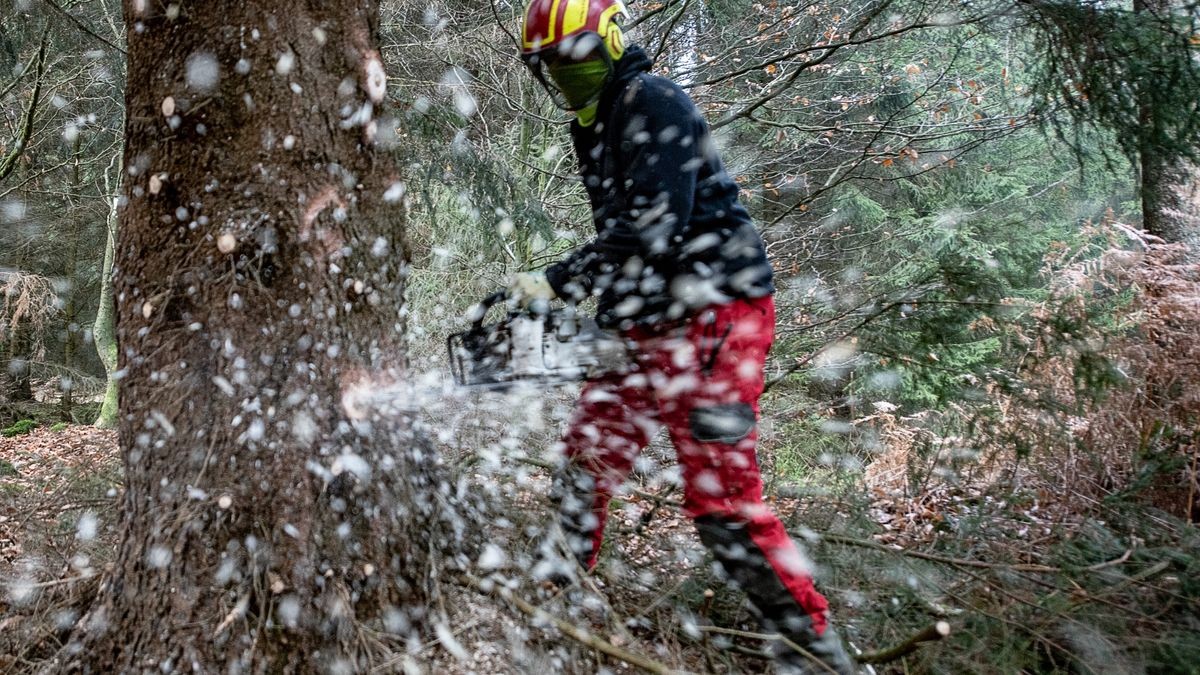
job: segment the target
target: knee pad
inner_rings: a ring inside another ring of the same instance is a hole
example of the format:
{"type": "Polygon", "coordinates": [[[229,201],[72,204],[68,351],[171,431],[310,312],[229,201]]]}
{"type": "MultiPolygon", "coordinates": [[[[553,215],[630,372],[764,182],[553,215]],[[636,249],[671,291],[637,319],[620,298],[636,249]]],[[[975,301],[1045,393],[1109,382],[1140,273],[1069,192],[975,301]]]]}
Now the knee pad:
{"type": "Polygon", "coordinates": [[[689,428],[694,439],[700,442],[731,444],[746,438],[754,429],[756,424],[756,417],[753,407],[746,403],[729,403],[695,408],[689,414],[689,428]]]}

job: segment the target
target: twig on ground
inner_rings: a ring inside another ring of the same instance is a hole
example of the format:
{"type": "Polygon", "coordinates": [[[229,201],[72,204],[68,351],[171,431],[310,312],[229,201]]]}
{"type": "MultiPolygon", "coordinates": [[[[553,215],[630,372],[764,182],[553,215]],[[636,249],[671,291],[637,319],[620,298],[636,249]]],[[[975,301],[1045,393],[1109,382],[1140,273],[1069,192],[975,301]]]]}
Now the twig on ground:
{"type": "Polygon", "coordinates": [[[545,469],[549,471],[554,471],[558,468],[554,463],[536,458],[527,456],[513,456],[512,459],[517,462],[545,469]]]}
{"type": "Polygon", "coordinates": [[[596,636],[584,629],[563,620],[529,603],[499,583],[488,585],[478,578],[470,575],[462,577],[466,585],[483,593],[496,595],[508,602],[530,617],[550,623],[562,633],[585,646],[653,673],[670,674],[675,672],[666,665],[643,656],[620,648],[603,639],[596,636]]]}
{"type": "Polygon", "coordinates": [[[866,664],[879,664],[888,663],[904,657],[912,653],[923,643],[942,640],[950,634],[951,630],[950,624],[944,621],[939,621],[930,625],[894,646],[862,654],[856,657],[858,662],[866,664]]]}
{"type": "Polygon", "coordinates": [[[29,590],[48,588],[94,579],[94,575],[81,576],[77,576],[42,582],[28,583],[19,583],[19,587],[22,591],[29,590]]]}
{"type": "Polygon", "coordinates": [[[833,669],[801,646],[785,636],[775,633],[759,633],[709,625],[711,626],[698,626],[699,630],[705,633],[716,633],[765,641],[778,641],[808,658],[812,664],[821,668],[821,672],[836,673],[833,669]]]}

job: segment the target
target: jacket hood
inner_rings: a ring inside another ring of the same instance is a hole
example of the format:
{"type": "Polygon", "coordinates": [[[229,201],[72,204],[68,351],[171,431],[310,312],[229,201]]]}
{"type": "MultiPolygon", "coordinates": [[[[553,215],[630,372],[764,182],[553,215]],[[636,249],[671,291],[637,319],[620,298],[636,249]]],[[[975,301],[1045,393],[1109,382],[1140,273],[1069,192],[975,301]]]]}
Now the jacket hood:
{"type": "Polygon", "coordinates": [[[615,72],[614,82],[626,82],[640,73],[649,71],[652,66],[652,62],[643,48],[637,45],[629,46],[622,58],[614,62],[615,72]]]}

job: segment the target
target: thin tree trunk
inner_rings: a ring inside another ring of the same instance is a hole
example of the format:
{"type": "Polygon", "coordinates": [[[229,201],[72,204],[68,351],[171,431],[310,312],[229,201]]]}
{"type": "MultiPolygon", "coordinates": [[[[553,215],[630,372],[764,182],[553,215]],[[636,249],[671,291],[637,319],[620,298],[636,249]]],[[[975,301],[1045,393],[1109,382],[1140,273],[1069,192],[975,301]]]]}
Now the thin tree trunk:
{"type": "Polygon", "coordinates": [[[386,81],[376,47],[378,8],[371,0],[333,0],[321,3],[213,1],[171,11],[156,3],[127,0],[128,74],[124,196],[115,261],[116,329],[122,378],[118,427],[126,481],[117,554],[95,607],[80,621],[60,665],[89,672],[364,672],[382,642],[359,631],[363,624],[408,634],[428,623],[441,550],[453,551],[472,530],[443,484],[437,458],[394,419],[371,416],[354,394],[366,382],[403,378],[402,292],[407,271],[402,209],[383,196],[399,177],[371,145],[374,131],[394,121],[376,117],[386,81]]]}
{"type": "MultiPolygon", "coordinates": [[[[10,403],[24,403],[34,400],[31,382],[31,362],[33,354],[33,342],[30,337],[30,329],[18,322],[7,335],[6,348],[2,364],[4,368],[0,375],[0,383],[3,383],[2,392],[10,403]]],[[[24,269],[23,260],[18,260],[18,269],[24,269]]]]}
{"type": "MultiPolygon", "coordinates": [[[[106,372],[106,389],[102,405],[94,426],[102,428],[114,428],[117,422],[119,382],[117,375],[118,357],[115,329],[112,273],[118,217],[118,199],[112,195],[110,199],[110,208],[106,224],[107,233],[101,283],[99,305],[93,328],[93,337],[98,354],[106,372]]],[[[113,195],[113,187],[105,174],[106,194],[113,195]]],[[[120,175],[122,164],[117,161],[117,177],[120,175]]]]}
{"type": "Polygon", "coordinates": [[[34,87],[15,137],[10,145],[10,149],[4,156],[0,156],[0,183],[9,176],[15,168],[32,134],[35,116],[43,83],[46,49],[47,43],[46,34],[44,32],[36,59],[34,87]]]}
{"type": "MultiPolygon", "coordinates": [[[[66,215],[70,223],[70,238],[68,258],[65,276],[68,284],[64,309],[63,367],[65,372],[60,379],[61,394],[59,415],[63,422],[73,422],[74,390],[75,385],[72,373],[74,368],[78,346],[79,325],[77,321],[79,313],[77,303],[79,244],[81,226],[79,215],[72,206],[69,200],[65,207],[66,215]]],[[[79,152],[79,141],[77,137],[73,145],[72,191],[78,195],[81,185],[81,164],[79,152]]]]}

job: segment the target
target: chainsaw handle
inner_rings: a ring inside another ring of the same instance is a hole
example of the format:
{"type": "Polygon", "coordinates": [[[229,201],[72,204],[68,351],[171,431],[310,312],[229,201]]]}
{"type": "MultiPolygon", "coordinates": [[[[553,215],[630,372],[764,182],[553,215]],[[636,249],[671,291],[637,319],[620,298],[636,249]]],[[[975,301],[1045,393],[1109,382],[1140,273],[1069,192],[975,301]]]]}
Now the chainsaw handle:
{"type": "Polygon", "coordinates": [[[506,289],[502,289],[496,291],[480,300],[477,304],[471,311],[476,316],[472,323],[472,328],[476,330],[482,329],[484,319],[491,307],[507,299],[508,294],[506,289]]]}

